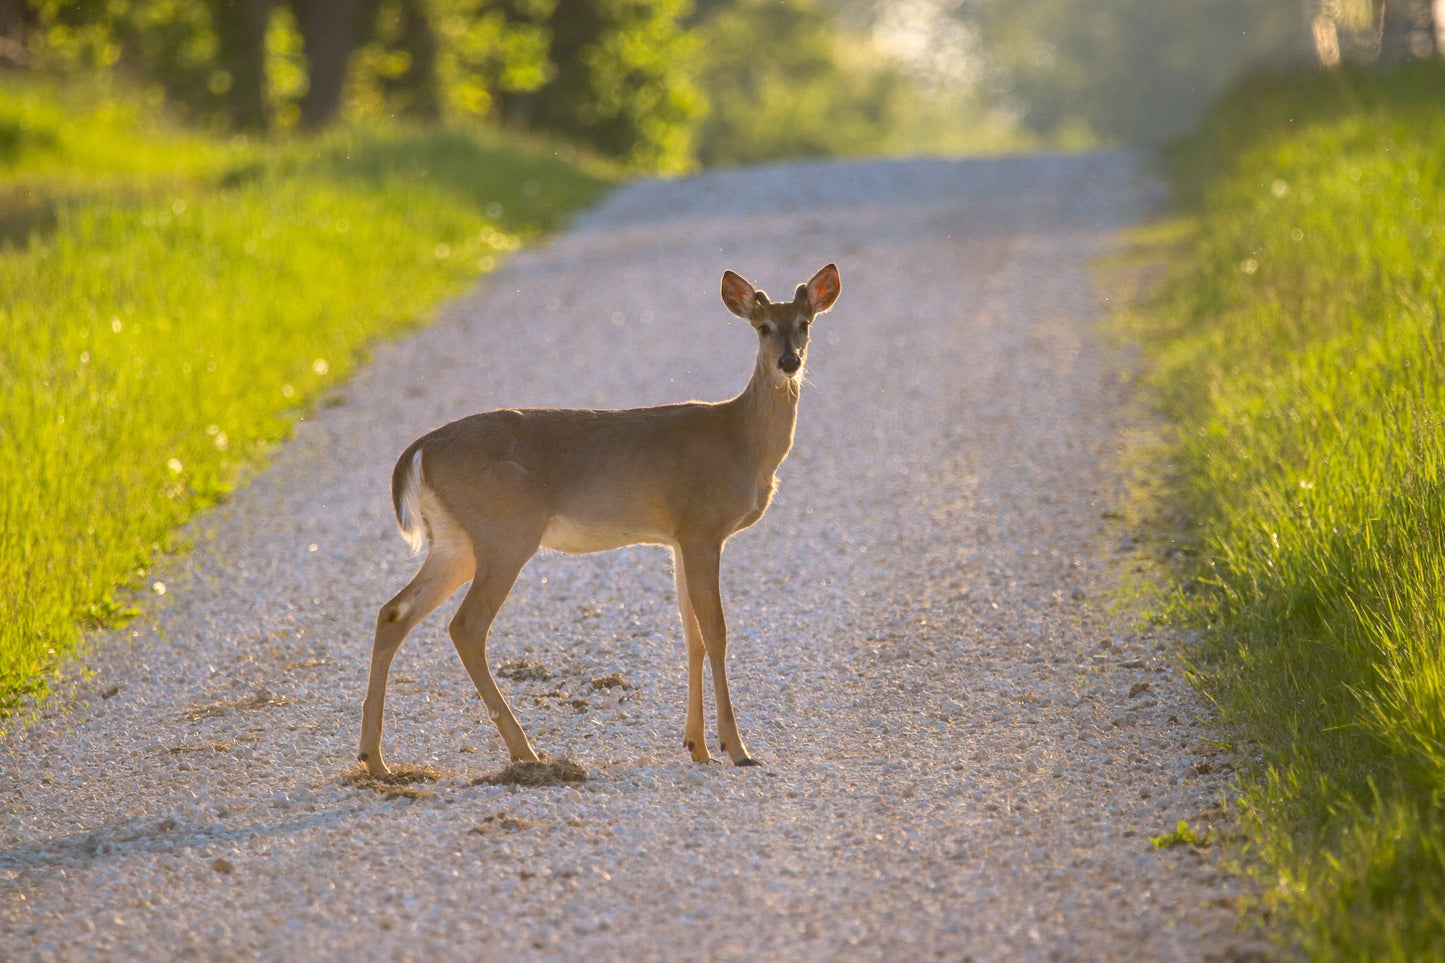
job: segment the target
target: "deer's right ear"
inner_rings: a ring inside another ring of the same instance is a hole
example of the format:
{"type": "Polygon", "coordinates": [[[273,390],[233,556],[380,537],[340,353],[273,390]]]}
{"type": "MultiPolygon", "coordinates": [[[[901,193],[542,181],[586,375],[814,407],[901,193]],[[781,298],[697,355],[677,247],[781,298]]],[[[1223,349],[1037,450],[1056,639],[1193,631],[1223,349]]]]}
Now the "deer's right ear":
{"type": "Polygon", "coordinates": [[[735,316],[752,321],[758,304],[756,291],[752,284],[739,275],[729,270],[724,273],[721,283],[721,296],[724,303],[735,316]]]}

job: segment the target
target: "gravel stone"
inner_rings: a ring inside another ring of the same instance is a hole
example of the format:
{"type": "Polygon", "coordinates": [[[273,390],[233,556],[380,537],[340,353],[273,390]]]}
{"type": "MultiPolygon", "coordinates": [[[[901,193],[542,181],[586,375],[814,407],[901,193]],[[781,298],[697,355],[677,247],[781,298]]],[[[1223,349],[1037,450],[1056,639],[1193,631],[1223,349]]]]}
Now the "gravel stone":
{"type": "Polygon", "coordinates": [[[266,472],[190,528],[194,550],[153,565],[142,615],[126,628],[96,635],[44,704],[0,742],[0,959],[959,959],[1196,960],[1257,954],[1254,937],[1236,933],[1237,903],[1249,890],[1208,852],[1149,842],[1177,825],[1221,826],[1231,767],[1209,741],[1208,712],[1170,655],[1175,640],[1132,627],[1108,610],[1131,558],[1120,550],[1118,453],[1131,426],[1127,353],[1106,345],[1088,266],[1160,193],[1130,154],[787,165],[628,184],[548,245],[521,253],[416,337],[383,346],[341,397],[309,414],[266,472]],[[501,684],[536,747],[581,765],[586,781],[546,787],[486,785],[508,760],[445,634],[452,601],[413,632],[392,671],[386,737],[387,757],[435,780],[391,788],[342,781],[352,771],[375,612],[415,571],[393,523],[387,485],[395,456],[414,436],[447,420],[494,406],[632,406],[736,394],[751,371],[755,337],[718,302],[718,277],[729,267],[781,297],[829,260],[842,269],[842,300],[816,326],[795,446],[768,517],[730,543],[723,563],[734,703],[758,768],[691,764],[682,745],[686,669],[667,553],[650,547],[576,558],[543,553],[526,568],[493,631],[491,661],[547,668],[501,684]]]}

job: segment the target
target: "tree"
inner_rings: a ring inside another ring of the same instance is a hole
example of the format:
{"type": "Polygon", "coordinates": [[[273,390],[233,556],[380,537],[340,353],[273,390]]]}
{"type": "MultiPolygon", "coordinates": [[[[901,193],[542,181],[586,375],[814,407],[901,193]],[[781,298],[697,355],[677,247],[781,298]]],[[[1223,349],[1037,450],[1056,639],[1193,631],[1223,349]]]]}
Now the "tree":
{"type": "Polygon", "coordinates": [[[1380,40],[1377,62],[1384,67],[1394,66],[1411,59],[1423,59],[1436,54],[1435,5],[1431,0],[1381,0],[1381,8],[1379,12],[1380,40]]]}
{"type": "Polygon", "coordinates": [[[216,64],[230,79],[224,100],[226,116],[234,129],[263,129],[268,125],[265,39],[272,5],[270,0],[211,0],[210,6],[217,42],[216,64]]]}
{"type": "Polygon", "coordinates": [[[341,106],[349,57],[357,41],[358,0],[289,0],[296,19],[307,61],[307,89],[301,100],[301,120],[304,126],[314,129],[324,126],[335,118],[341,106]]]}
{"type": "Polygon", "coordinates": [[[909,92],[899,72],[870,63],[849,69],[839,60],[839,29],[813,0],[715,0],[702,6],[691,23],[699,38],[698,77],[710,100],[709,112],[697,129],[697,158],[706,166],[800,157],[864,153],[881,149],[898,123],[909,92]]]}
{"type": "Polygon", "coordinates": [[[438,119],[442,114],[443,90],[438,75],[438,61],[441,43],[436,30],[436,4],[421,0],[364,0],[361,9],[362,39],[353,54],[348,77],[347,108],[365,113],[383,110],[397,115],[427,121],[438,119]]]}
{"type": "Polygon", "coordinates": [[[1410,59],[1431,57],[1439,52],[1435,0],[1315,0],[1315,13],[1311,26],[1317,56],[1323,66],[1334,67],[1343,60],[1372,61],[1384,67],[1392,67],[1410,59]]]}
{"type": "Polygon", "coordinates": [[[1297,60],[1308,55],[1308,27],[1302,8],[1292,4],[1262,4],[1254,0],[1200,0],[1179,4],[1145,0],[993,0],[969,10],[992,61],[992,82],[999,96],[1013,104],[1027,126],[1048,136],[1079,127],[1106,141],[1148,143],[1178,132],[1191,121],[1240,70],[1270,59],[1297,60]]]}
{"type": "Polygon", "coordinates": [[[499,101],[506,119],[581,140],[600,152],[643,169],[678,172],[692,165],[690,138],[692,126],[705,108],[705,102],[692,83],[689,68],[694,44],[679,22],[686,11],[686,0],[558,0],[545,21],[550,28],[548,59],[554,71],[549,80],[531,93],[500,92],[499,101]]]}
{"type": "Polygon", "coordinates": [[[33,14],[25,0],[0,0],[0,65],[25,66],[29,60],[26,44],[26,37],[33,20],[33,14]]]}
{"type": "Polygon", "coordinates": [[[492,0],[372,0],[364,14],[368,38],[353,58],[350,105],[363,112],[380,110],[425,119],[443,116],[491,117],[495,114],[498,96],[535,90],[554,75],[548,56],[552,0],[533,0],[505,4],[492,0]]]}

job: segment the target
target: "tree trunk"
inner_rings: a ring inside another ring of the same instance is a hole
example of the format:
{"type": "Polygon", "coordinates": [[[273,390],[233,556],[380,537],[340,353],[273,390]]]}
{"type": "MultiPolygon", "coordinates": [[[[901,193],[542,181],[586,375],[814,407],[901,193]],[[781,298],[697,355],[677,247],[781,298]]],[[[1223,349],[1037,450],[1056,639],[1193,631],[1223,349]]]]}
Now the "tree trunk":
{"type": "Polygon", "coordinates": [[[1415,3],[1411,0],[1384,0],[1381,21],[1381,39],[1377,63],[1384,67],[1394,66],[1410,58],[1411,54],[1411,39],[1414,29],[1415,3]]]}
{"type": "Polygon", "coordinates": [[[1323,11],[1314,17],[1311,26],[1314,45],[1319,62],[1323,67],[1332,68],[1339,66],[1341,55],[1338,26],[1334,17],[1323,11]]]}
{"type": "Polygon", "coordinates": [[[272,0],[212,0],[212,10],[218,41],[218,62],[233,80],[224,100],[231,125],[237,129],[263,129],[267,124],[265,57],[265,38],[272,0]]]}
{"type": "Polygon", "coordinates": [[[398,46],[409,55],[409,69],[392,84],[400,95],[397,99],[404,116],[432,122],[440,116],[440,93],[437,74],[438,43],[422,0],[400,0],[401,31],[398,46]]]}
{"type": "Polygon", "coordinates": [[[308,65],[308,88],[300,103],[301,119],[304,126],[314,129],[324,126],[335,118],[340,108],[349,57],[355,43],[358,0],[291,0],[308,65]]]}
{"type": "Polygon", "coordinates": [[[17,67],[29,66],[29,58],[26,43],[29,28],[34,16],[25,0],[0,0],[0,68],[8,64],[17,67]]]}

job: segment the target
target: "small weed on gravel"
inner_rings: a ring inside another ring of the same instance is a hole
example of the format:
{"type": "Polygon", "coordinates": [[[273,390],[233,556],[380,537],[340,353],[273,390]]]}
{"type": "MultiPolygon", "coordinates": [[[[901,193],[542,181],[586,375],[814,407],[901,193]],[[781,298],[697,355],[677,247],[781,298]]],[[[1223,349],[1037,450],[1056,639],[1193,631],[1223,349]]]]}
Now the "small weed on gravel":
{"type": "Polygon", "coordinates": [[[1176,827],[1173,831],[1155,837],[1151,837],[1151,841],[1156,848],[1165,849],[1173,848],[1180,845],[1188,845],[1197,849],[1206,848],[1214,843],[1214,833],[1208,830],[1203,837],[1184,820],[1180,820],[1176,827]]]}
{"type": "Polygon", "coordinates": [[[283,706],[292,701],[285,697],[279,697],[262,688],[249,698],[227,701],[220,701],[209,704],[192,706],[182,712],[182,716],[188,721],[194,722],[222,714],[232,709],[254,709],[283,706]]]}
{"type": "Polygon", "coordinates": [[[516,681],[549,681],[552,677],[552,672],[542,663],[523,659],[508,661],[497,667],[497,674],[516,681]]]}
{"type": "Polygon", "coordinates": [[[484,836],[511,832],[541,826],[539,822],[521,817],[510,816],[504,812],[500,811],[494,814],[483,817],[481,824],[471,829],[469,833],[484,836]]]}
{"type": "Polygon", "coordinates": [[[414,786],[417,782],[436,783],[445,773],[429,767],[414,767],[402,765],[394,767],[390,773],[380,776],[370,774],[365,768],[358,766],[340,777],[340,784],[347,787],[369,789],[386,799],[406,798],[415,800],[431,798],[437,795],[434,791],[414,786]]]}
{"type": "Polygon", "coordinates": [[[473,780],[472,785],[510,785],[532,787],[555,786],[585,781],[587,777],[584,769],[572,759],[565,757],[557,760],[546,759],[536,762],[513,762],[498,773],[485,775],[473,780]]]}

